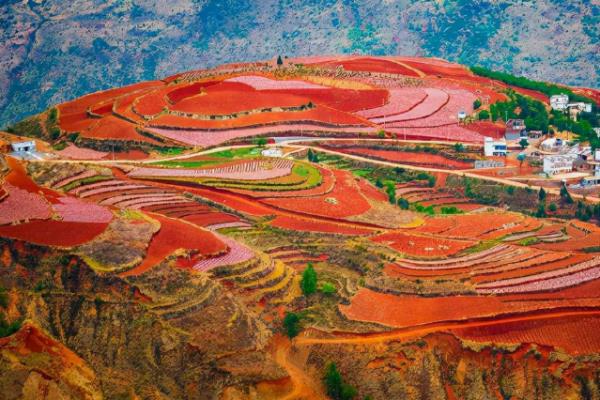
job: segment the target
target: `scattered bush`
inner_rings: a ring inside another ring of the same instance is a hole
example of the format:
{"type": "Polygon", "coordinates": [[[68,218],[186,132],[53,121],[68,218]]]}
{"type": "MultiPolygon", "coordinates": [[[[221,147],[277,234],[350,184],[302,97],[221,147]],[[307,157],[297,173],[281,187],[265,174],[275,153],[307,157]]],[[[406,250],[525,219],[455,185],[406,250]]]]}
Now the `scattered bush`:
{"type": "Polygon", "coordinates": [[[329,295],[334,294],[337,292],[337,291],[335,287],[332,283],[326,282],[325,282],[321,285],[320,290],[323,294],[329,295]]]}

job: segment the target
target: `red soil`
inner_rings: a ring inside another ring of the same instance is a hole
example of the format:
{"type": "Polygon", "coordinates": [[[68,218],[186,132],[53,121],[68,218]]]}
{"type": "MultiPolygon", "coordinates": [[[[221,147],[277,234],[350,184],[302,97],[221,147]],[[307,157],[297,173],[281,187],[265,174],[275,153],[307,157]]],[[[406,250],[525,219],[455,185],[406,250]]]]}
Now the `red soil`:
{"type": "Polygon", "coordinates": [[[366,58],[358,58],[354,59],[335,61],[330,61],[322,64],[322,65],[336,67],[341,65],[346,71],[364,71],[380,73],[390,73],[416,77],[420,76],[415,71],[408,68],[400,63],[384,59],[366,58]]]}
{"type": "Polygon", "coordinates": [[[491,137],[495,139],[499,139],[504,137],[505,130],[505,126],[503,124],[495,123],[488,121],[478,121],[473,123],[466,125],[467,129],[474,131],[482,135],[482,136],[491,137]]]}
{"type": "Polygon", "coordinates": [[[276,227],[298,231],[304,231],[330,233],[348,235],[364,235],[372,232],[371,230],[350,225],[339,224],[334,222],[325,221],[299,217],[293,217],[286,215],[278,215],[271,223],[271,225],[276,227]]]}
{"type": "Polygon", "coordinates": [[[474,166],[470,163],[450,159],[438,154],[421,153],[413,152],[406,152],[391,150],[382,150],[367,148],[360,148],[350,147],[352,148],[343,149],[337,148],[334,150],[349,154],[353,154],[387,161],[426,166],[432,166],[451,169],[469,169],[474,166]]]}
{"type": "Polygon", "coordinates": [[[161,228],[151,241],[145,258],[142,263],[130,270],[120,275],[123,276],[139,275],[156,265],[179,249],[183,249],[199,253],[203,255],[215,255],[227,250],[227,246],[215,236],[212,232],[201,229],[193,225],[174,219],[169,218],[156,214],[151,214],[152,218],[157,220],[161,223],[161,228]]]}
{"type": "Polygon", "coordinates": [[[556,301],[528,301],[514,302],[506,301],[502,298],[489,296],[460,296],[438,297],[399,296],[375,292],[368,289],[362,289],[353,297],[350,305],[339,305],[341,311],[348,319],[363,321],[374,322],[399,328],[444,321],[465,320],[514,313],[521,313],[562,307],[595,306],[600,305],[600,299],[556,301]]]}
{"type": "Polygon", "coordinates": [[[502,323],[496,325],[455,329],[451,332],[462,338],[476,341],[502,343],[534,343],[559,347],[573,354],[587,354],[600,352],[600,335],[596,334],[600,331],[600,317],[594,316],[567,316],[558,318],[502,323]]]}
{"type": "Polygon", "coordinates": [[[230,222],[234,222],[239,221],[239,218],[233,215],[220,212],[209,212],[207,213],[199,214],[195,214],[182,217],[183,219],[199,226],[206,226],[230,222]]]}
{"type": "Polygon", "coordinates": [[[258,126],[286,122],[291,122],[314,121],[326,124],[341,125],[365,125],[365,121],[351,114],[346,113],[324,106],[317,106],[319,107],[304,111],[273,112],[267,113],[257,113],[233,119],[221,120],[202,120],[194,119],[172,115],[163,115],[151,121],[148,126],[171,128],[219,129],[238,128],[252,126],[258,126]]]}
{"type": "Polygon", "coordinates": [[[13,238],[37,244],[64,247],[70,247],[80,245],[88,242],[103,232],[109,223],[86,223],[68,222],[49,220],[42,221],[34,221],[13,226],[0,226],[0,236],[13,238]]]}
{"type": "Polygon", "coordinates": [[[310,103],[307,98],[284,93],[270,93],[259,91],[218,91],[186,98],[170,108],[176,111],[207,115],[221,115],[253,110],[278,107],[299,107],[310,103]]]}
{"type": "Polygon", "coordinates": [[[168,92],[167,95],[168,98],[171,103],[177,103],[188,97],[196,95],[200,93],[202,89],[216,84],[221,81],[208,81],[206,82],[195,82],[190,84],[180,85],[168,92]]]}
{"type": "Polygon", "coordinates": [[[461,241],[430,236],[419,236],[408,233],[400,232],[391,232],[370,238],[375,242],[388,244],[392,248],[402,253],[416,257],[432,257],[449,256],[474,245],[476,242],[467,240],[461,241]]]}
{"type": "Polygon", "coordinates": [[[282,199],[278,198],[264,199],[260,201],[268,204],[288,210],[321,216],[337,218],[342,218],[359,215],[368,211],[371,207],[365,197],[361,194],[353,176],[350,172],[338,170],[334,170],[333,173],[336,179],[335,186],[331,192],[317,197],[288,198],[282,199]]]}
{"type": "Polygon", "coordinates": [[[334,88],[328,89],[298,89],[276,90],[267,90],[263,93],[285,93],[300,96],[309,100],[315,104],[321,104],[345,112],[352,112],[379,107],[386,103],[388,96],[388,91],[383,89],[375,90],[357,90],[334,88]]]}
{"type": "Polygon", "coordinates": [[[96,120],[96,123],[88,129],[80,132],[81,136],[87,138],[104,140],[105,139],[114,139],[121,140],[138,141],[160,145],[157,141],[146,136],[140,135],[136,130],[136,125],[112,115],[96,120]]]}

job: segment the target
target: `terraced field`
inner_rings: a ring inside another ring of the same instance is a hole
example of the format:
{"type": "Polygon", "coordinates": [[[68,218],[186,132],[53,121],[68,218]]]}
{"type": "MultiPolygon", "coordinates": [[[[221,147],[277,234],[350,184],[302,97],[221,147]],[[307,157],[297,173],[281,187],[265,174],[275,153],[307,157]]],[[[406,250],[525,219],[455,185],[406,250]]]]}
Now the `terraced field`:
{"type": "Polygon", "coordinates": [[[506,98],[503,85],[446,61],[407,57],[333,56],[221,66],[89,95],[60,105],[40,116],[36,139],[50,154],[26,162],[10,156],[0,166],[0,337],[1,366],[0,390],[23,380],[21,394],[40,387],[49,397],[63,398],[64,379],[100,380],[84,398],[123,398],[318,399],[322,398],[423,399],[594,399],[598,398],[600,291],[600,222],[591,199],[576,198],[573,205],[556,191],[541,192],[503,179],[477,179],[470,170],[482,157],[476,145],[488,131],[502,129],[502,123],[471,124],[476,112],[506,98]],[[82,368],[61,375],[32,365],[54,362],[52,357],[32,355],[42,336],[50,338],[48,348],[82,368]],[[54,340],[73,348],[68,355],[54,340]]]}

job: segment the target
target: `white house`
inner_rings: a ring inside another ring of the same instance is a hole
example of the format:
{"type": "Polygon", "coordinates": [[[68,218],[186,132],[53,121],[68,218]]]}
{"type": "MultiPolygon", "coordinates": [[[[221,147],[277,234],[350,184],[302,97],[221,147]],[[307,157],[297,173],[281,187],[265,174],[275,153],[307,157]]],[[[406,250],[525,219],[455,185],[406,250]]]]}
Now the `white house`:
{"type": "Polygon", "coordinates": [[[566,110],[569,100],[569,96],[565,94],[562,94],[558,95],[554,95],[550,97],[550,103],[553,110],[563,111],[566,110]]]}
{"type": "Polygon", "coordinates": [[[578,157],[571,155],[552,155],[543,157],[543,172],[549,175],[554,175],[558,174],[571,172],[573,169],[573,162],[578,157]]]}
{"type": "Polygon", "coordinates": [[[484,137],[484,155],[488,157],[495,156],[506,156],[507,152],[507,145],[505,140],[495,140],[490,137],[484,137]]]}
{"type": "Polygon", "coordinates": [[[541,142],[540,146],[543,151],[556,152],[561,150],[565,144],[565,143],[562,139],[558,138],[549,138],[541,142]]]}
{"type": "Polygon", "coordinates": [[[568,103],[567,108],[571,109],[575,109],[579,111],[580,112],[592,112],[592,104],[590,103],[577,102],[575,103],[568,103]]]}
{"type": "Polygon", "coordinates": [[[28,152],[35,152],[36,150],[36,146],[35,141],[25,141],[23,142],[17,142],[11,143],[11,145],[13,152],[17,153],[28,152]]]}

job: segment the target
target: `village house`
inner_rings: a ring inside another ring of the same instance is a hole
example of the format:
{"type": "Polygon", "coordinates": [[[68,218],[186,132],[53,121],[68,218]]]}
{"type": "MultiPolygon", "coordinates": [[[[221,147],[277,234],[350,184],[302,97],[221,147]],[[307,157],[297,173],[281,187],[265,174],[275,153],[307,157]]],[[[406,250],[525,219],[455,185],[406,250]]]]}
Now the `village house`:
{"type": "Polygon", "coordinates": [[[505,139],[508,140],[519,140],[519,139],[527,136],[526,126],[524,120],[520,119],[509,119],[506,123],[505,139]]]}
{"type": "Polygon", "coordinates": [[[569,96],[565,94],[561,94],[559,95],[554,95],[550,97],[550,104],[553,110],[562,111],[566,111],[569,100],[569,96]]]}
{"type": "Polygon", "coordinates": [[[549,175],[555,175],[565,173],[572,172],[574,162],[577,156],[570,155],[551,155],[543,157],[543,172],[549,175]]]}
{"type": "Polygon", "coordinates": [[[569,113],[569,117],[574,121],[577,121],[578,116],[581,112],[585,112],[587,113],[592,112],[592,104],[588,103],[579,102],[575,103],[569,103],[567,107],[569,113]]]}
{"type": "Polygon", "coordinates": [[[506,156],[507,152],[507,146],[506,141],[502,140],[495,140],[490,137],[484,137],[484,154],[486,157],[497,156],[506,156]]]}
{"type": "Polygon", "coordinates": [[[21,142],[15,142],[11,143],[11,145],[13,152],[18,153],[35,152],[36,150],[36,145],[35,141],[25,141],[21,142]]]}

